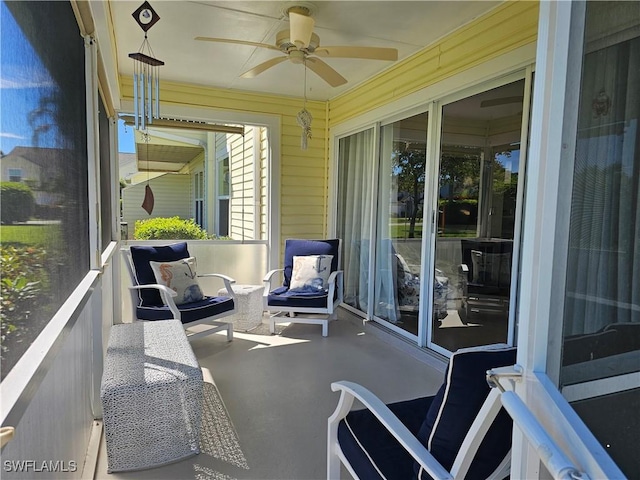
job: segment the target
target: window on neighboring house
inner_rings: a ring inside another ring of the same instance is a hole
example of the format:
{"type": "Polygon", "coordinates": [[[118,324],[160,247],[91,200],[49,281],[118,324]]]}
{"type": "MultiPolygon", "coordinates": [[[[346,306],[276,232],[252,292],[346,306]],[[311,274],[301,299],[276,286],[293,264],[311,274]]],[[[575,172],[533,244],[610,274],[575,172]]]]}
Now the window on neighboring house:
{"type": "Polygon", "coordinates": [[[217,235],[222,237],[229,235],[229,199],[230,185],[229,162],[229,156],[224,156],[218,163],[218,182],[219,186],[218,190],[217,203],[218,220],[217,225],[217,235]]]}
{"type": "Polygon", "coordinates": [[[205,228],[204,217],[204,206],[205,198],[204,191],[205,193],[204,171],[197,171],[194,176],[194,197],[195,203],[194,207],[195,217],[195,222],[203,228],[205,228]]]}
{"type": "Polygon", "coordinates": [[[22,169],[18,168],[10,168],[9,170],[8,168],[9,177],[9,181],[12,182],[21,182],[22,180],[22,169]]]}
{"type": "MultiPolygon", "coordinates": [[[[2,199],[3,226],[0,253],[2,257],[2,279],[1,292],[3,307],[0,312],[2,344],[2,379],[5,377],[89,271],[88,169],[84,39],[79,34],[76,18],[69,2],[0,2],[0,67],[4,82],[15,87],[1,90],[0,111],[12,113],[0,116],[0,148],[6,155],[3,159],[22,158],[43,169],[34,205],[24,200],[11,209],[15,216],[7,220],[6,199],[2,199]]],[[[22,173],[15,169],[11,176],[22,179],[22,173]]]]}

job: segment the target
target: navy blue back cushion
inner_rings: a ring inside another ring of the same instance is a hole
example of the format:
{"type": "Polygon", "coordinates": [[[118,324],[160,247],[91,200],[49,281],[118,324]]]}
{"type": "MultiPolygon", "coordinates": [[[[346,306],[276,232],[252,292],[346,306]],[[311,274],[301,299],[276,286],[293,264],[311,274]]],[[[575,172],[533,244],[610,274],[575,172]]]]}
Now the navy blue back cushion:
{"type": "MultiPolygon", "coordinates": [[[[182,242],[164,246],[131,246],[130,250],[134,268],[134,272],[139,285],[157,284],[157,282],[149,261],[164,262],[176,261],[190,256],[188,251],[186,242],[182,242]]],[[[143,306],[155,306],[162,305],[163,302],[158,291],[154,289],[139,290],[139,297],[143,306]]]]}
{"type": "MultiPolygon", "coordinates": [[[[431,404],[417,437],[443,466],[449,470],[471,425],[476,417],[490,390],[486,380],[486,371],[494,368],[516,364],[516,347],[511,347],[494,345],[460,350],[452,355],[445,376],[445,381],[431,404]]],[[[487,478],[499,465],[511,448],[512,420],[503,408],[486,435],[467,474],[466,479],[487,478]]],[[[419,468],[416,463],[414,469],[417,474],[419,468]]]]}
{"type": "Polygon", "coordinates": [[[331,272],[338,270],[339,248],[340,243],[339,239],[317,240],[287,239],[285,242],[284,265],[284,286],[289,288],[293,265],[293,256],[321,255],[333,255],[331,267],[331,272]]]}

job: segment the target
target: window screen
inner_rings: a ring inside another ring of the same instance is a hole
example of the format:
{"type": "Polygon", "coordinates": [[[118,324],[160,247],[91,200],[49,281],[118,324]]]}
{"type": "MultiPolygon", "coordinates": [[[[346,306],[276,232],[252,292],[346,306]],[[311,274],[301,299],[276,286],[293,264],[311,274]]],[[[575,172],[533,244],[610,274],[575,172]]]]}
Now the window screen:
{"type": "Polygon", "coordinates": [[[0,98],[0,146],[3,164],[22,171],[20,182],[9,182],[3,171],[1,196],[3,225],[1,233],[2,301],[1,310],[2,332],[2,373],[3,379],[89,270],[89,232],[88,225],[86,111],[84,68],[84,45],[70,2],[0,2],[0,70],[2,74],[2,94],[0,98]]]}

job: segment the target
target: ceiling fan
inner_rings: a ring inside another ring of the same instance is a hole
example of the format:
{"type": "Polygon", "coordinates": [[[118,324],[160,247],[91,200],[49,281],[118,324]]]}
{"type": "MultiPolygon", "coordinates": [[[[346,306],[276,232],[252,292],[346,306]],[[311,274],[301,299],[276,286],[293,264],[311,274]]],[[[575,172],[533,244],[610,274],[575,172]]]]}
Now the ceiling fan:
{"type": "Polygon", "coordinates": [[[196,36],[194,40],[238,44],[270,49],[283,53],[284,56],[275,57],[260,64],[241,74],[242,78],[253,78],[270,68],[287,60],[295,64],[304,64],[332,87],[336,87],[347,83],[346,79],[325,62],[317,57],[334,58],[348,58],[395,61],[398,57],[397,49],[380,47],[344,46],[320,46],[320,39],[313,31],[315,22],[311,15],[313,7],[311,4],[288,6],[283,13],[289,18],[290,28],[277,33],[275,45],[239,40],[196,36]]]}

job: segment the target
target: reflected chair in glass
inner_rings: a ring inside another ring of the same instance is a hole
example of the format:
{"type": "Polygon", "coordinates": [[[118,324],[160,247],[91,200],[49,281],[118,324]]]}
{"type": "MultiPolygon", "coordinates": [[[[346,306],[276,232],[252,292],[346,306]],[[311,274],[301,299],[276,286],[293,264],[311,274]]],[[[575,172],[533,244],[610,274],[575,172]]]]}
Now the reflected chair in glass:
{"type": "Polygon", "coordinates": [[[322,325],[322,336],[327,337],[329,322],[336,319],[338,306],[343,302],[343,272],[340,268],[341,239],[314,240],[289,239],[285,241],[284,268],[271,270],[264,278],[265,290],[263,298],[264,309],[270,313],[270,332],[275,334],[275,325],[279,323],[301,323],[322,325]],[[278,285],[277,280],[282,278],[282,285],[278,285]],[[281,277],[275,274],[281,272],[281,277]]]}
{"type": "Polygon", "coordinates": [[[215,273],[197,274],[195,267],[195,259],[189,255],[186,241],[170,245],[154,246],[133,246],[122,250],[124,260],[131,282],[130,291],[132,306],[132,316],[133,320],[151,321],[177,319],[181,321],[190,341],[217,332],[226,330],[228,342],[233,339],[233,324],[222,320],[236,312],[235,296],[231,286],[236,281],[225,275],[215,273]],[[202,293],[195,277],[217,277],[224,283],[228,296],[207,296],[202,293]],[[179,294],[174,287],[167,286],[167,278],[161,279],[157,278],[159,272],[170,277],[174,274],[187,281],[187,288],[178,288],[179,294]],[[197,325],[203,325],[203,329],[188,330],[197,325]]]}
{"type": "Polygon", "coordinates": [[[462,279],[462,301],[459,310],[460,319],[464,323],[476,316],[481,315],[497,317],[506,319],[508,316],[510,296],[512,255],[513,241],[506,239],[474,239],[461,239],[462,261],[460,272],[462,279]]]}

